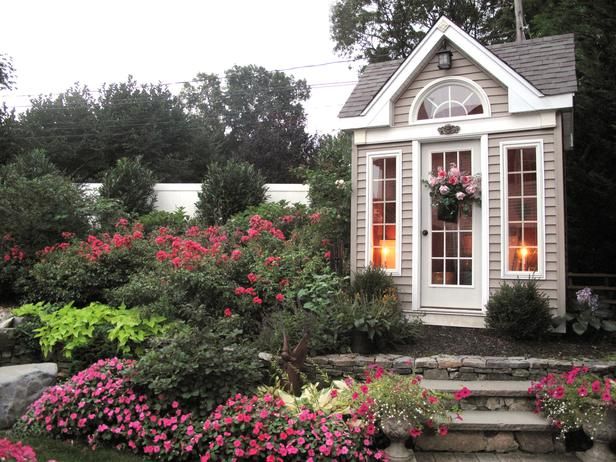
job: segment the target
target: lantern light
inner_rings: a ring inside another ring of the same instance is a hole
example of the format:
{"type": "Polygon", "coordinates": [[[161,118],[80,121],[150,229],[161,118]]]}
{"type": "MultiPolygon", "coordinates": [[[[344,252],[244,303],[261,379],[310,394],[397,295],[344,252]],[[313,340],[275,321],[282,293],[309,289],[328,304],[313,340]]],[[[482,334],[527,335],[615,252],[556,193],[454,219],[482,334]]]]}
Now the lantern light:
{"type": "Polygon", "coordinates": [[[450,69],[452,65],[452,53],[449,49],[448,51],[446,42],[444,42],[443,47],[441,51],[437,52],[438,64],[438,68],[442,70],[450,69]]]}

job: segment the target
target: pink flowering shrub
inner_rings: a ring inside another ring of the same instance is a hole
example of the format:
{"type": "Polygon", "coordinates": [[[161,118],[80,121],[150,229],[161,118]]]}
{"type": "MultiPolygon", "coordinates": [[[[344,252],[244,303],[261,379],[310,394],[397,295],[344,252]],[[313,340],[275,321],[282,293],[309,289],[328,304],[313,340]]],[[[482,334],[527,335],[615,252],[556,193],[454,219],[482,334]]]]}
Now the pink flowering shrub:
{"type": "Polygon", "coordinates": [[[577,367],[561,374],[548,374],[538,382],[534,382],[528,392],[535,395],[535,412],[541,412],[550,418],[554,426],[561,430],[561,434],[580,428],[584,424],[595,428],[604,424],[605,413],[608,407],[616,407],[616,380],[607,377],[603,378],[591,373],[587,367],[577,367]]]}
{"type": "Polygon", "coordinates": [[[36,454],[32,447],[25,445],[20,442],[14,443],[9,440],[4,438],[0,438],[0,461],[13,462],[37,462],[36,454]]]}
{"type": "Polygon", "coordinates": [[[178,403],[174,403],[168,408],[162,409],[157,402],[134,390],[129,374],[135,361],[113,359],[101,360],[75,375],[63,384],[48,388],[38,400],[33,403],[18,425],[22,431],[38,432],[65,439],[81,439],[94,448],[100,444],[112,445],[119,449],[126,449],[158,459],[172,461],[188,459],[193,455],[193,448],[202,436],[194,430],[199,427],[190,414],[179,407],[178,403]]]}
{"type": "Polygon", "coordinates": [[[134,361],[113,359],[99,361],[62,384],[47,389],[41,397],[31,405],[26,414],[18,424],[18,431],[51,435],[63,439],[78,439],[86,442],[93,448],[102,444],[144,455],[150,459],[170,461],[192,460],[207,461],[251,460],[256,461],[278,461],[373,460],[382,458],[382,454],[372,446],[376,428],[367,408],[344,415],[337,413],[327,414],[318,410],[302,409],[297,413],[285,407],[283,402],[268,395],[261,397],[249,397],[239,394],[217,407],[205,421],[200,421],[174,401],[167,407],[157,399],[151,399],[135,390],[132,380],[134,361]]]}
{"type": "Polygon", "coordinates": [[[214,461],[244,460],[274,462],[279,461],[359,461],[378,460],[383,458],[383,454],[373,447],[373,437],[376,430],[370,415],[357,413],[345,416],[339,413],[326,414],[321,410],[314,411],[304,407],[297,415],[284,406],[284,402],[269,395],[261,397],[237,395],[218,407],[203,424],[204,435],[200,443],[201,462],[214,461]]]}

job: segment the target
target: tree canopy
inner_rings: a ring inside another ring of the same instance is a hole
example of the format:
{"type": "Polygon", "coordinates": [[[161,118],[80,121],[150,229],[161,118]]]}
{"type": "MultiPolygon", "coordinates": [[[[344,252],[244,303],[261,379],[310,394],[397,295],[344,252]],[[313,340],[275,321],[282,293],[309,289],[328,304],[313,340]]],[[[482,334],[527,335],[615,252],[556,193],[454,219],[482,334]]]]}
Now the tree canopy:
{"type": "Polygon", "coordinates": [[[200,74],[177,95],[165,84],[138,84],[130,75],[126,82],[106,84],[96,91],[77,84],[58,95],[43,95],[32,99],[30,108],[17,119],[3,118],[0,122],[0,130],[7,124],[20,144],[4,149],[0,162],[7,162],[10,155],[35,149],[44,149],[49,157],[60,169],[79,181],[99,181],[102,172],[124,157],[133,158],[139,156],[162,182],[200,182],[211,162],[232,158],[251,162],[272,182],[297,181],[293,169],[306,161],[311,150],[312,138],[305,132],[306,116],[302,104],[310,96],[307,83],[280,72],[273,72],[257,66],[237,66],[227,71],[223,79],[211,74],[200,74]]]}

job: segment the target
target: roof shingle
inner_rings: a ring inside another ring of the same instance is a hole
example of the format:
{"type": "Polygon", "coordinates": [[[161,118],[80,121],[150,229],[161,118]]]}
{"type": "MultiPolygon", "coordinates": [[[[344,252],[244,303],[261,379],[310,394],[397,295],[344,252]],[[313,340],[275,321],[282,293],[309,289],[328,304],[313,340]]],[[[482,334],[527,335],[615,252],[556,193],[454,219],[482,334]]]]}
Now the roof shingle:
{"type": "MultiPolygon", "coordinates": [[[[575,65],[575,50],[573,33],[527,40],[523,42],[513,42],[493,45],[485,47],[545,95],[555,95],[575,92],[577,88],[575,65]]],[[[404,60],[399,59],[381,63],[369,64],[361,75],[357,84],[338,115],[341,118],[359,116],[395,72],[404,60]]]]}

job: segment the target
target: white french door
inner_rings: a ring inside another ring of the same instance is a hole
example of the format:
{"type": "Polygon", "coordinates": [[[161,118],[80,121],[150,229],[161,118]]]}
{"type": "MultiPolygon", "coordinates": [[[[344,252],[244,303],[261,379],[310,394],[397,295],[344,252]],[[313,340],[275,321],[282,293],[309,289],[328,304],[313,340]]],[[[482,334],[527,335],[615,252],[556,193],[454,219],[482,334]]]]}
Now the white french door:
{"type": "MultiPolygon", "coordinates": [[[[421,186],[421,213],[420,234],[421,244],[420,303],[421,309],[434,310],[442,309],[446,310],[481,311],[482,307],[481,247],[482,233],[481,213],[479,205],[474,205],[470,214],[460,213],[456,221],[444,221],[438,218],[437,208],[432,207],[428,188],[421,186]]],[[[435,172],[439,166],[447,170],[455,163],[462,173],[473,174],[480,173],[480,140],[424,144],[421,148],[421,180],[427,180],[429,170],[435,172]]]]}

